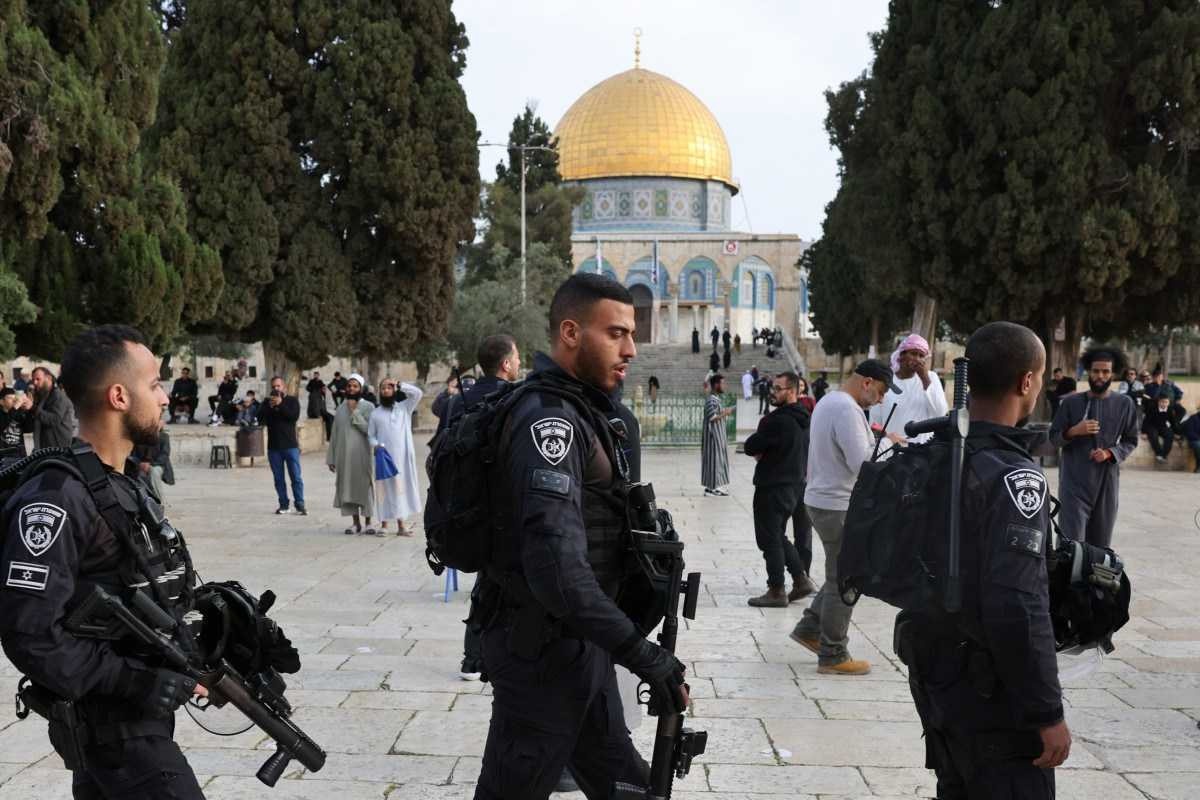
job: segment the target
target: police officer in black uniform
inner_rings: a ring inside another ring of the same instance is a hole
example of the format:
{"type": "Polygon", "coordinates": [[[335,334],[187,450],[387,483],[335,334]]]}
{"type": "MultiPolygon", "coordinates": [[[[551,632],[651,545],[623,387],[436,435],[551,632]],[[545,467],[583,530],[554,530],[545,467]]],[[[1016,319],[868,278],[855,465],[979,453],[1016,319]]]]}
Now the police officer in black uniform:
{"type": "Polygon", "coordinates": [[[970,425],[963,482],[961,569],[964,608],[958,616],[905,612],[898,615],[895,640],[898,654],[909,667],[910,686],[926,734],[927,767],[936,770],[939,800],[1036,800],[1054,797],[1054,769],[1069,756],[1071,737],[1064,718],[1049,605],[1047,554],[1050,544],[1049,507],[1046,478],[1030,454],[1032,436],[1022,426],[1039,398],[1046,353],[1037,335],[1023,326],[998,321],[979,328],[968,341],[970,425]]]}
{"type": "Polygon", "coordinates": [[[544,800],[568,763],[580,787],[590,800],[607,800],[617,787],[645,787],[647,767],[634,748],[624,721],[613,665],[619,663],[641,678],[664,706],[682,711],[688,701],[681,663],[670,653],[645,639],[614,601],[620,582],[628,526],[625,497],[627,467],[614,425],[611,398],[635,353],[633,300],[625,287],[596,274],[575,274],[557,290],[550,307],[551,355],[537,354],[529,383],[546,389],[519,396],[502,433],[500,464],[511,500],[511,544],[500,546],[494,565],[487,567],[484,597],[497,608],[483,636],[484,659],[494,691],[492,718],[475,797],[484,800],[544,800]],[[551,388],[569,393],[569,399],[549,392],[551,388]]]}
{"type": "Polygon", "coordinates": [[[204,798],[195,776],[173,739],[174,711],[193,695],[206,696],[206,688],[146,657],[130,641],[89,638],[75,612],[96,585],[122,597],[139,590],[180,622],[195,578],[181,537],[161,519],[161,510],[140,482],[122,473],[133,447],[156,444],[168,398],[159,383],[159,363],[138,331],[124,326],[104,326],[81,333],[65,351],[60,382],[78,412],[79,436],[62,462],[33,472],[4,505],[0,538],[0,642],[7,657],[40,691],[57,700],[54,707],[74,711],[50,717],[50,740],[73,773],[73,792],[76,799],[204,798]]]}

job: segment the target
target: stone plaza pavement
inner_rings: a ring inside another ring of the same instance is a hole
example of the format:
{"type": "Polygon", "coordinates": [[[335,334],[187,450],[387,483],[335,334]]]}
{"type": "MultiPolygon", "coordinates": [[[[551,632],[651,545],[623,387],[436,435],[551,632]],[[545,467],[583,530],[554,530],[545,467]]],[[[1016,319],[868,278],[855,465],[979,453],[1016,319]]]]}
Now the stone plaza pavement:
{"type": "MultiPolygon", "coordinates": [[[[171,518],[188,535],[200,574],[207,579],[238,579],[257,592],[269,587],[280,596],[276,615],[301,650],[305,669],[290,680],[297,721],[329,752],[327,766],[315,775],[294,764],[275,790],[267,790],[253,777],[271,746],[256,730],[224,739],[204,732],[181,713],[177,737],[212,800],[249,798],[447,800],[472,797],[487,729],[489,687],[457,678],[469,577],[448,605],[442,602],[442,581],[428,572],[421,539],[346,537],[331,503],[332,480],[319,455],[303,458],[310,517],[275,516],[270,474],[265,465],[227,472],[184,466],[168,498],[171,518]]],[[[803,607],[758,610],[745,606],[747,596],[761,592],[765,579],[751,524],[751,459],[733,453],[733,497],[705,498],[700,495],[698,450],[647,451],[643,467],[688,543],[688,567],[705,573],[699,618],[680,633],[679,653],[689,668],[695,727],[709,731],[709,751],[677,787],[678,799],[931,797],[934,785],[923,764],[923,745],[903,674],[890,647],[892,610],[865,600],[855,611],[851,651],[874,665],[867,677],[818,677],[815,657],[786,637],[803,607]]],[[[1059,798],[1191,800],[1200,796],[1200,477],[1181,473],[1126,471],[1117,543],[1135,581],[1134,619],[1117,637],[1117,650],[1096,673],[1067,689],[1068,717],[1075,739],[1071,760],[1058,773],[1059,798]]],[[[7,714],[0,718],[0,800],[69,798],[69,779],[37,719],[19,722],[7,714]]],[[[0,656],[0,698],[11,698],[18,680],[15,670],[0,656]]],[[[654,723],[645,720],[634,736],[647,755],[654,723]]]]}

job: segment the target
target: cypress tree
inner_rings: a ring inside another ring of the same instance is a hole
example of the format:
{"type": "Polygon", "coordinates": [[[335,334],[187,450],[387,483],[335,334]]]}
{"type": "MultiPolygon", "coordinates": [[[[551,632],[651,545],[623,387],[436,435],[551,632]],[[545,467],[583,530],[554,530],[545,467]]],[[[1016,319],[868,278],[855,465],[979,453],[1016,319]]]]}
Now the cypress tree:
{"type": "Polygon", "coordinates": [[[263,339],[272,369],[318,364],[340,351],[388,359],[403,356],[443,334],[453,297],[453,259],[460,242],[470,238],[478,191],[477,131],[459,82],[465,62],[466,37],[445,0],[412,0],[399,5],[379,0],[281,2],[246,0],[192,0],[172,41],[154,150],[162,163],[179,175],[188,198],[190,225],[196,236],[219,251],[227,284],[208,328],[243,339],[263,339]]]}
{"type": "MultiPolygon", "coordinates": [[[[20,351],[54,359],[82,324],[118,321],[139,325],[158,347],[169,343],[187,323],[212,313],[212,289],[222,282],[216,253],[192,240],[186,229],[182,196],[170,177],[147,167],[140,150],[143,131],[153,123],[165,46],[157,16],[143,0],[43,3],[10,0],[0,5],[0,106],[6,109],[6,124],[0,130],[0,273],[10,270],[22,280],[38,310],[37,319],[16,329],[20,351]]],[[[5,316],[4,323],[29,322],[27,309],[5,316]]],[[[14,282],[0,277],[8,292],[21,292],[14,282]]]]}

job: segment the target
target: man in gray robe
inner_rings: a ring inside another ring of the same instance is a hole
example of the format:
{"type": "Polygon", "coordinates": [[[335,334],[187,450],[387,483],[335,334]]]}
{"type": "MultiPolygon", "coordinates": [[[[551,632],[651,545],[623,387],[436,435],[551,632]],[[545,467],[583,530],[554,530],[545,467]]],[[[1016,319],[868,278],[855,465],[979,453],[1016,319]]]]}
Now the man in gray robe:
{"type": "Polygon", "coordinates": [[[344,532],[348,535],[364,532],[369,535],[377,533],[370,523],[374,508],[373,452],[368,439],[369,420],[376,406],[361,397],[365,381],[361,375],[356,373],[349,376],[344,395],[345,399],[338,409],[333,422],[331,437],[327,451],[327,463],[331,472],[336,472],[336,485],[333,505],[341,510],[341,515],[353,517],[353,527],[347,527],[344,532]],[[362,526],[365,520],[366,531],[362,526]]]}
{"type": "Polygon", "coordinates": [[[728,496],[725,488],[729,483],[728,449],[725,419],[733,413],[734,408],[723,409],[721,401],[723,390],[723,376],[715,373],[709,381],[710,393],[707,397],[703,415],[702,454],[702,482],[705,496],[728,496]]]}
{"type": "Polygon", "coordinates": [[[1109,547],[1118,509],[1120,464],[1136,449],[1138,442],[1137,407],[1131,396],[1111,391],[1113,377],[1123,374],[1126,363],[1123,353],[1115,347],[1096,347],[1084,353],[1081,360],[1088,373],[1089,391],[1066,396],[1061,401],[1050,430],[1050,441],[1061,450],[1059,493],[1061,508],[1058,519],[1063,535],[1101,547],[1109,547]]]}

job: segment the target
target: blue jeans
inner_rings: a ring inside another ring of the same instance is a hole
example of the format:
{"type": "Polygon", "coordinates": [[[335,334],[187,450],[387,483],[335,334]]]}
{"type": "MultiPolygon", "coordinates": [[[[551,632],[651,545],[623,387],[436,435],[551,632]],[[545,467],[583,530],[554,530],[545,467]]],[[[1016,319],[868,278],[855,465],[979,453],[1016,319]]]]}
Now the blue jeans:
{"type": "Polygon", "coordinates": [[[290,477],[296,508],[301,511],[305,508],[303,480],[301,476],[300,457],[300,450],[296,448],[282,450],[268,450],[268,456],[273,475],[280,508],[285,510],[289,509],[289,502],[284,472],[286,466],[288,477],[290,477]]]}

